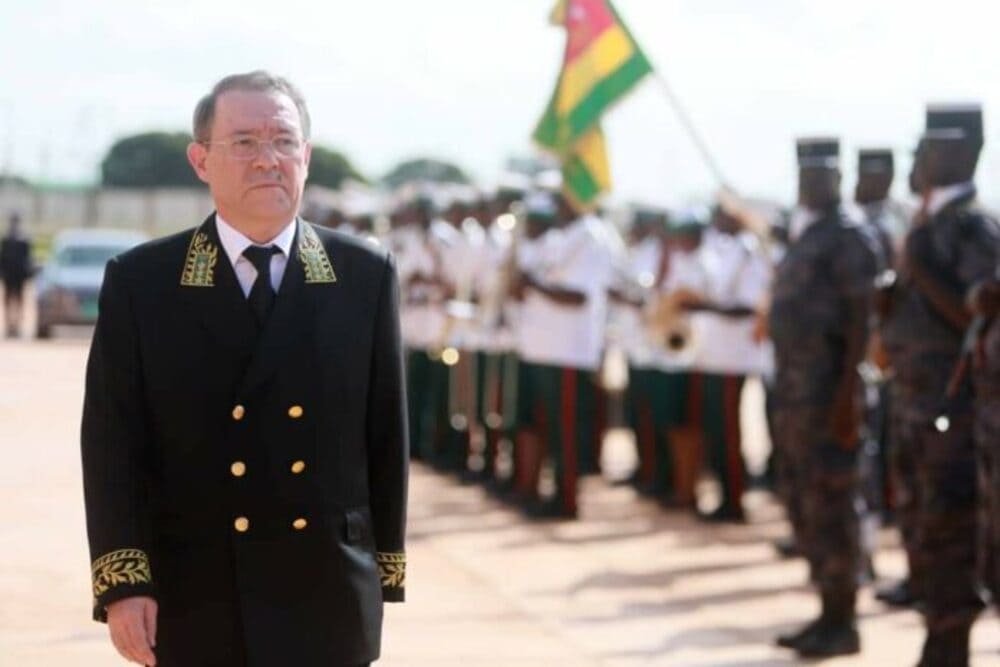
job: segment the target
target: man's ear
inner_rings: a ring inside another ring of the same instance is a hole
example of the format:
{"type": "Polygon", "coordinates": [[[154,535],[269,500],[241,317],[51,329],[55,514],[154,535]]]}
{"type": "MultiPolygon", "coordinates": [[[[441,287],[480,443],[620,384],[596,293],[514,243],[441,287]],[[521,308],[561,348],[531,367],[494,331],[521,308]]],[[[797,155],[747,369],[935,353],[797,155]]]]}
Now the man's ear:
{"type": "Polygon", "coordinates": [[[310,143],[306,143],[304,149],[303,159],[306,172],[306,177],[308,177],[310,161],[311,159],[311,149],[312,147],[310,143]]]}
{"type": "Polygon", "coordinates": [[[205,145],[196,141],[194,141],[188,144],[186,152],[189,162],[200,180],[206,183],[209,183],[208,171],[206,165],[208,155],[208,151],[205,145]]]}

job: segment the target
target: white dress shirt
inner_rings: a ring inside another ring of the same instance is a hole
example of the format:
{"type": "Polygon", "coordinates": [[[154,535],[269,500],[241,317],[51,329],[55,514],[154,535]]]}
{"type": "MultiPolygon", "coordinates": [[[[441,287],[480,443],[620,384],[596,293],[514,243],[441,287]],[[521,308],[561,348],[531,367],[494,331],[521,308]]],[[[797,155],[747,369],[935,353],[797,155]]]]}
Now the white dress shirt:
{"type": "Polygon", "coordinates": [[[945,186],[932,188],[927,204],[927,211],[931,216],[936,215],[949,204],[956,200],[966,196],[975,191],[975,185],[971,181],[945,186]]]}
{"type": "Polygon", "coordinates": [[[277,294],[284,275],[296,231],[296,218],[288,223],[276,237],[264,244],[257,244],[226,222],[220,215],[216,214],[217,229],[220,241],[234,271],[244,295],[248,296],[257,277],[257,270],[249,260],[242,254],[249,246],[256,245],[262,247],[275,246],[281,251],[271,256],[270,274],[272,287],[277,294]]]}

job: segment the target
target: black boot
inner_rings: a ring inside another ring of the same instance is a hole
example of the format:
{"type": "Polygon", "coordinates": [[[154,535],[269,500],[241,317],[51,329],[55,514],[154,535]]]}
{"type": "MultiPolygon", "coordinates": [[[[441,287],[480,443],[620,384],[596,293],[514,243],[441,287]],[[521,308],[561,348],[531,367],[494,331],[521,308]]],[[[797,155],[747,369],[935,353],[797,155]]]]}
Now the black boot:
{"type": "Polygon", "coordinates": [[[701,520],[708,523],[746,523],[746,518],[742,508],[731,505],[723,504],[711,512],[707,513],[700,513],[696,516],[701,520]]]}
{"type": "Polygon", "coordinates": [[[892,586],[878,590],[875,595],[877,599],[890,606],[907,608],[912,607],[919,601],[919,597],[917,596],[909,579],[905,579],[892,586]]]}
{"type": "Polygon", "coordinates": [[[966,623],[959,627],[936,631],[928,634],[924,644],[920,660],[917,667],[968,667],[969,661],[969,638],[971,626],[966,623]]]}
{"type": "Polygon", "coordinates": [[[817,631],[822,622],[821,618],[813,621],[802,628],[796,631],[780,635],[776,639],[776,645],[786,648],[795,649],[804,641],[817,631]]]}
{"type": "Polygon", "coordinates": [[[822,596],[823,609],[820,621],[815,629],[793,647],[802,657],[818,658],[858,654],[860,650],[860,639],[855,620],[856,591],[852,590],[846,591],[823,591],[822,596]]]}
{"type": "Polygon", "coordinates": [[[814,632],[803,639],[794,647],[801,657],[816,658],[830,657],[856,654],[860,652],[860,637],[854,622],[842,622],[840,623],[821,623],[814,632]]]}
{"type": "Polygon", "coordinates": [[[775,549],[781,558],[793,558],[801,556],[802,554],[794,537],[787,537],[779,539],[774,542],[775,549]]]}

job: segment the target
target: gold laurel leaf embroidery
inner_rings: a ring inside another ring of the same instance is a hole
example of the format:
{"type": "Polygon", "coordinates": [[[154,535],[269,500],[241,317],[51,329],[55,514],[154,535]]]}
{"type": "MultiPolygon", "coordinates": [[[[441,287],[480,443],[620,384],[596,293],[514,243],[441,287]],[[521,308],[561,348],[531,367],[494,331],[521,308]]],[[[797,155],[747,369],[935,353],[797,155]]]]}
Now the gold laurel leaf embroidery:
{"type": "Polygon", "coordinates": [[[315,232],[308,223],[300,222],[301,232],[299,236],[298,253],[304,269],[306,283],[336,283],[337,279],[331,263],[323,245],[315,232]]]}
{"type": "Polygon", "coordinates": [[[206,233],[198,231],[194,234],[186,257],[184,270],[181,279],[181,286],[204,287],[214,287],[214,270],[218,260],[218,247],[209,241],[206,233]]]}
{"type": "Polygon", "coordinates": [[[397,552],[377,552],[377,559],[382,588],[403,588],[405,585],[405,574],[406,558],[405,553],[397,552]]]}
{"type": "Polygon", "coordinates": [[[148,556],[140,549],[121,549],[104,555],[94,561],[92,568],[93,590],[95,598],[99,596],[118,585],[134,585],[142,583],[151,583],[152,579],[148,556]]]}

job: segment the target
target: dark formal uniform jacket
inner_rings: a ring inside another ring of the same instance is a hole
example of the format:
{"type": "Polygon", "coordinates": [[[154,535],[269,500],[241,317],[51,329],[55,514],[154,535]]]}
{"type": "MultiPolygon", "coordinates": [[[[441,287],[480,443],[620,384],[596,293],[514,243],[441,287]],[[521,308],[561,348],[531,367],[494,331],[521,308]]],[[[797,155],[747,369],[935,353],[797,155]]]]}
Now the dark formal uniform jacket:
{"type": "Polygon", "coordinates": [[[390,256],[370,243],[300,221],[285,273],[267,322],[260,332],[219,239],[213,215],[198,228],[146,244],[109,261],[100,298],[100,313],[88,364],[82,430],[83,473],[92,567],[95,620],[106,620],[106,605],[127,596],[148,595],[159,601],[157,653],[161,667],[357,665],[378,658],[383,602],[404,600],[404,536],[408,451],[395,266],[390,256]]]}

